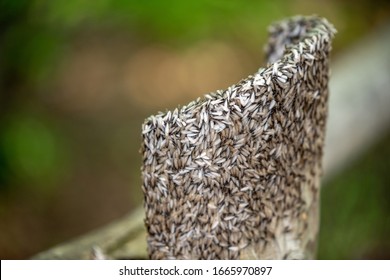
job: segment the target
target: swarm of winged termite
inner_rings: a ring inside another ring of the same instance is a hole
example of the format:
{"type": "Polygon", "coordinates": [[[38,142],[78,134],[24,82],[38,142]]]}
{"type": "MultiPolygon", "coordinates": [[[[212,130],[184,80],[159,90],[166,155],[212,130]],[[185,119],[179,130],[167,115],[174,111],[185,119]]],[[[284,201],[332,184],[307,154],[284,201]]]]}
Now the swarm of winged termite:
{"type": "Polygon", "coordinates": [[[327,111],[329,69],[328,65],[332,39],[335,29],[324,18],[313,17],[296,17],[277,23],[270,28],[270,38],[266,49],[269,65],[225,90],[217,91],[177,109],[149,117],[143,125],[143,163],[142,170],[149,254],[152,259],[237,259],[241,258],[274,259],[309,258],[313,257],[318,229],[319,184],[327,111]]]}

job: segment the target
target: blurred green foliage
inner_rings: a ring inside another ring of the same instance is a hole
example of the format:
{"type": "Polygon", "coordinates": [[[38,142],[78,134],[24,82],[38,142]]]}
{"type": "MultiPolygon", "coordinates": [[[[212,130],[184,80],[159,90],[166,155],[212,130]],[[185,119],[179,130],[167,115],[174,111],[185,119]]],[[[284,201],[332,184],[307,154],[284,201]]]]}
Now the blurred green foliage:
{"type": "Polygon", "coordinates": [[[390,133],[382,141],[366,152],[364,156],[322,188],[321,225],[319,244],[319,259],[343,259],[390,258],[390,241],[389,237],[390,231],[390,176],[389,172],[390,162],[390,133]]]}
{"type": "Polygon", "coordinates": [[[239,0],[221,1],[223,0],[209,1],[205,0],[189,1],[173,0],[169,1],[153,0],[146,1],[126,0],[97,0],[92,2],[87,0],[55,1],[22,0],[0,0],[1,41],[2,60],[3,74],[13,70],[24,77],[41,80],[48,74],[54,61],[54,55],[59,54],[72,34],[80,29],[91,28],[121,29],[133,34],[135,38],[151,42],[170,42],[170,44],[189,44],[193,41],[202,38],[222,38],[236,41],[251,48],[259,48],[265,39],[264,28],[274,21],[287,16],[303,13],[307,14],[316,13],[327,17],[339,27],[343,34],[346,28],[348,31],[337,39],[347,44],[365,33],[375,21],[377,13],[382,9],[383,3],[373,4],[367,0],[356,3],[352,1],[312,1],[289,1],[277,0],[271,1],[239,0]]]}
{"type": "Polygon", "coordinates": [[[255,20],[257,24],[268,23],[285,14],[289,9],[289,3],[281,0],[271,1],[240,1],[236,0],[226,1],[219,0],[215,1],[200,0],[196,1],[182,1],[178,0],[162,1],[156,0],[144,1],[118,0],[120,1],[100,0],[92,2],[85,0],[71,1],[32,1],[30,10],[33,15],[42,15],[38,20],[48,25],[53,25],[63,29],[78,28],[81,24],[108,25],[123,26],[137,32],[144,37],[151,38],[155,41],[189,39],[198,35],[206,36],[221,34],[231,34],[230,29],[237,29],[252,26],[255,20]],[[267,11],[267,13],[260,12],[267,11]]]}
{"type": "Polygon", "coordinates": [[[0,133],[0,145],[3,155],[3,159],[8,165],[9,175],[9,179],[15,181],[12,183],[20,183],[17,181],[28,182],[26,185],[42,191],[47,191],[45,188],[52,186],[53,181],[59,180],[59,178],[66,162],[66,153],[62,138],[54,133],[55,130],[48,125],[47,121],[38,119],[31,116],[15,116],[10,122],[5,124],[0,133]]]}

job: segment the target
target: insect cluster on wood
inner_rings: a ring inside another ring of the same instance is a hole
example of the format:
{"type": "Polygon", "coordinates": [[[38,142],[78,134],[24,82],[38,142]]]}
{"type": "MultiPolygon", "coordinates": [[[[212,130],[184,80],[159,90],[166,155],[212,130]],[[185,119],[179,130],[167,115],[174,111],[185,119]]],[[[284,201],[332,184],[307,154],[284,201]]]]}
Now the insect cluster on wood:
{"type": "Polygon", "coordinates": [[[316,16],[304,17],[299,16],[274,24],[270,29],[270,37],[266,49],[269,65],[225,90],[217,91],[177,109],[149,117],[142,126],[143,144],[142,148],[143,158],[142,174],[149,256],[153,259],[237,259],[241,258],[274,259],[313,258],[318,225],[319,181],[322,170],[321,164],[327,115],[328,84],[329,74],[328,64],[331,40],[336,30],[327,20],[316,16]]]}

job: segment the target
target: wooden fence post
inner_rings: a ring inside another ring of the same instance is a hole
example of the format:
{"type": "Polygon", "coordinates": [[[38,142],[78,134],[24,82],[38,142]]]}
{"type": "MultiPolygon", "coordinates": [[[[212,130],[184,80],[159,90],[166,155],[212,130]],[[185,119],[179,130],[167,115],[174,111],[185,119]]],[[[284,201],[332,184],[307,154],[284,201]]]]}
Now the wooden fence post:
{"type": "Polygon", "coordinates": [[[270,28],[270,38],[266,49],[270,65],[225,90],[209,94],[181,108],[152,116],[143,124],[143,165],[142,169],[149,257],[154,259],[291,259],[314,258],[319,220],[319,183],[322,170],[322,157],[328,106],[328,65],[331,42],[335,29],[324,18],[313,17],[296,17],[277,23],[270,28]]]}

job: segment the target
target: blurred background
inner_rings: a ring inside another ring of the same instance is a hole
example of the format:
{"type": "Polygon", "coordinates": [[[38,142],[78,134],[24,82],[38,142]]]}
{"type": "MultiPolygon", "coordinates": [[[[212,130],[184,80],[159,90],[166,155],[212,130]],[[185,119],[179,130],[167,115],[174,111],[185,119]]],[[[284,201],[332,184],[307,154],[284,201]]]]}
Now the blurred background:
{"type": "MultiPolygon", "coordinates": [[[[184,104],[205,93],[225,88],[254,72],[261,66],[265,66],[263,48],[267,35],[266,28],[271,22],[296,14],[310,15],[314,13],[327,18],[338,30],[334,43],[333,60],[390,19],[390,6],[388,1],[319,0],[227,1],[181,1],[81,0],[59,1],[24,0],[0,0],[0,259],[24,259],[61,242],[67,241],[122,216],[142,204],[140,164],[141,123],[149,115],[184,104]]],[[[390,258],[390,130],[385,126],[383,136],[350,165],[325,182],[322,192],[321,226],[319,252],[319,259],[390,258]]]]}

